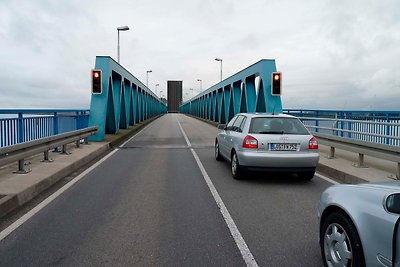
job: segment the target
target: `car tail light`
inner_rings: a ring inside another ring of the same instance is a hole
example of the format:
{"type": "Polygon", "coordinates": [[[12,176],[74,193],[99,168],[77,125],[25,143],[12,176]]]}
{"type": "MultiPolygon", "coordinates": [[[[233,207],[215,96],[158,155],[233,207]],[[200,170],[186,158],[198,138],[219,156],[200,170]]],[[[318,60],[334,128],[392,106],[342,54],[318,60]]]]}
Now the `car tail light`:
{"type": "Polygon", "coordinates": [[[245,148],[252,148],[250,149],[256,148],[257,150],[258,146],[258,140],[252,136],[248,135],[244,138],[243,143],[243,145],[241,145],[245,148]]]}
{"type": "Polygon", "coordinates": [[[313,137],[309,140],[309,149],[318,149],[318,143],[317,138],[313,137]]]}

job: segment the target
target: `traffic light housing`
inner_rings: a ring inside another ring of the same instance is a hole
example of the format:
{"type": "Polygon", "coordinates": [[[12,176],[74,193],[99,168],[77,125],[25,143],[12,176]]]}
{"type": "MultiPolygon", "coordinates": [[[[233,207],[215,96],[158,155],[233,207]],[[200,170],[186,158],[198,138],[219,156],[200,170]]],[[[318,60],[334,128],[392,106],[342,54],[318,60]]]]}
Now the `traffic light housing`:
{"type": "Polygon", "coordinates": [[[98,69],[93,69],[92,72],[92,94],[101,94],[102,92],[102,71],[98,69]]]}
{"type": "Polygon", "coordinates": [[[280,96],[281,94],[281,83],[282,77],[281,72],[272,72],[271,83],[271,95],[276,96],[280,96]]]}

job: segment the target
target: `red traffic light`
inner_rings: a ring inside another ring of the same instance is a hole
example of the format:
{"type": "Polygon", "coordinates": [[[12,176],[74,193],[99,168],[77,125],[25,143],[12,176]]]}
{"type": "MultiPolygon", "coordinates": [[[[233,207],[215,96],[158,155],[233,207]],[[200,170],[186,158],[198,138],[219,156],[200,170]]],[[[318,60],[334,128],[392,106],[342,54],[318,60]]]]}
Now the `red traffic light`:
{"type": "Polygon", "coordinates": [[[272,72],[271,87],[271,95],[276,96],[280,96],[281,94],[281,72],[272,72]]]}
{"type": "Polygon", "coordinates": [[[92,94],[101,94],[102,92],[102,81],[101,77],[102,73],[101,70],[94,69],[93,71],[92,69],[92,94]]]}

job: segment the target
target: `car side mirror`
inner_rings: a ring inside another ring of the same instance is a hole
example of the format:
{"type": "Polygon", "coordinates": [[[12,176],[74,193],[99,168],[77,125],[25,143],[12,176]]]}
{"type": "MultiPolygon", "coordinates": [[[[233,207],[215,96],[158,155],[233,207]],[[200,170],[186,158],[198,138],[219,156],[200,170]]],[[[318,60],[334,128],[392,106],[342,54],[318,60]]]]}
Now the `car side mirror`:
{"type": "Polygon", "coordinates": [[[393,194],[387,197],[385,205],[386,205],[386,210],[392,213],[399,214],[400,214],[400,193],[395,193],[397,194],[393,194]]]}
{"type": "Polygon", "coordinates": [[[226,130],[226,124],[218,124],[217,128],[220,130],[226,130]]]}

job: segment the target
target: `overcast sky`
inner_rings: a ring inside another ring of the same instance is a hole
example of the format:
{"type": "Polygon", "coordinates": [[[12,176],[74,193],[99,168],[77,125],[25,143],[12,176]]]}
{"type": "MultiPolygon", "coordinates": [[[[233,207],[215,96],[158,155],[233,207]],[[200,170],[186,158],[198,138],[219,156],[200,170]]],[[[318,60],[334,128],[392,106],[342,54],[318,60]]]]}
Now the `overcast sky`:
{"type": "Polygon", "coordinates": [[[190,94],[189,88],[194,88],[195,93],[199,92],[199,79],[203,80],[203,90],[219,82],[219,62],[214,61],[215,57],[223,58],[223,74],[225,78],[264,58],[276,60],[277,69],[283,73],[283,108],[400,110],[400,1],[396,0],[248,0],[244,1],[238,0],[112,0],[85,1],[79,0],[0,0],[0,108],[88,108],[90,104],[90,71],[94,66],[96,55],[108,55],[117,59],[117,26],[128,25],[132,30],[121,33],[121,64],[145,84],[147,70],[153,70],[149,77],[149,86],[152,91],[159,82],[158,92],[163,89],[165,95],[167,80],[184,80],[184,90],[190,94]]]}

